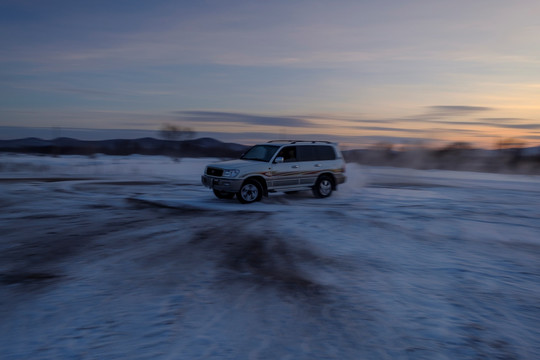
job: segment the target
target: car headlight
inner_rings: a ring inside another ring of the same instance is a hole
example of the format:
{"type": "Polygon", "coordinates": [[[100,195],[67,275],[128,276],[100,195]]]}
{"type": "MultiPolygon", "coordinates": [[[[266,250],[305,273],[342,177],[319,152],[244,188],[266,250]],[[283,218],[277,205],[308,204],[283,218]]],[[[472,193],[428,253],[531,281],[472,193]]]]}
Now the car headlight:
{"type": "Polygon", "coordinates": [[[236,169],[228,169],[223,171],[223,177],[233,177],[237,176],[240,172],[240,170],[236,169]]]}

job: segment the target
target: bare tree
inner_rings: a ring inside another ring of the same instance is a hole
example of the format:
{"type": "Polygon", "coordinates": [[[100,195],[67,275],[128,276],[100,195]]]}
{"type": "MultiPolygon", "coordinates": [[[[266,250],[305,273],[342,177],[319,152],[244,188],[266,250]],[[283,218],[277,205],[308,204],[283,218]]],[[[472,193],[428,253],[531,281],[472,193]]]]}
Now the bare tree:
{"type": "Polygon", "coordinates": [[[512,138],[505,138],[498,141],[496,145],[503,160],[509,167],[514,168],[518,166],[522,162],[523,158],[523,148],[526,143],[520,139],[512,138]]]}
{"type": "MultiPolygon", "coordinates": [[[[161,128],[159,132],[159,136],[164,139],[170,141],[178,142],[182,140],[186,140],[194,138],[197,133],[190,128],[178,126],[171,124],[164,124],[161,128]]],[[[174,146],[174,148],[169,150],[169,154],[176,162],[180,161],[182,151],[182,147],[180,143],[179,143],[174,146]]]]}
{"type": "Polygon", "coordinates": [[[196,133],[189,127],[182,127],[170,124],[164,124],[161,128],[159,132],[160,137],[166,140],[175,141],[190,139],[194,138],[196,133]]]}
{"type": "Polygon", "coordinates": [[[513,138],[503,138],[498,141],[496,145],[499,150],[512,149],[519,149],[524,147],[525,146],[525,142],[519,139],[513,138]]]}
{"type": "Polygon", "coordinates": [[[469,150],[473,149],[472,148],[471,144],[467,142],[457,141],[458,142],[454,142],[446,146],[443,150],[456,151],[469,150]]]}

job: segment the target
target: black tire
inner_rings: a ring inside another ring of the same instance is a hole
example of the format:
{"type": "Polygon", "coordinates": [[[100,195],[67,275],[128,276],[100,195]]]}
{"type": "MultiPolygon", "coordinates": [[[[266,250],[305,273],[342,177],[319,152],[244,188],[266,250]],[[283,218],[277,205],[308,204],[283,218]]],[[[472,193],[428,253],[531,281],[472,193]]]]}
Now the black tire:
{"type": "Polygon", "coordinates": [[[313,195],[318,198],[322,198],[329,197],[332,193],[334,186],[334,182],[332,177],[328,175],[321,175],[317,180],[315,184],[312,189],[313,195]]]}
{"type": "Polygon", "coordinates": [[[237,198],[240,203],[246,204],[255,202],[261,200],[263,193],[263,189],[261,185],[258,181],[252,180],[246,180],[243,184],[239,191],[236,194],[237,198]]]}
{"type": "Polygon", "coordinates": [[[213,190],[214,194],[217,198],[222,199],[232,199],[235,195],[235,193],[233,192],[229,192],[221,191],[214,189],[213,190]]]}

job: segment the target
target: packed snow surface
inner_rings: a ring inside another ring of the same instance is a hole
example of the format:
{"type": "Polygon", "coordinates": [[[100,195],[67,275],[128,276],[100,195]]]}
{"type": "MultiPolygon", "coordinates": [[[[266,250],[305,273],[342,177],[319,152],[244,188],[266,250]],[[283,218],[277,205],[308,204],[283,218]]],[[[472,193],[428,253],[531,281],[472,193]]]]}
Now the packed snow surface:
{"type": "Polygon", "coordinates": [[[0,157],[0,358],[11,359],[540,359],[540,177],[371,167],[347,164],[347,181],[328,199],[315,199],[309,191],[290,195],[275,193],[255,204],[243,205],[234,200],[219,200],[199,182],[205,165],[218,159],[184,159],[177,161],[164,157],[50,157],[4,155],[0,157]]]}

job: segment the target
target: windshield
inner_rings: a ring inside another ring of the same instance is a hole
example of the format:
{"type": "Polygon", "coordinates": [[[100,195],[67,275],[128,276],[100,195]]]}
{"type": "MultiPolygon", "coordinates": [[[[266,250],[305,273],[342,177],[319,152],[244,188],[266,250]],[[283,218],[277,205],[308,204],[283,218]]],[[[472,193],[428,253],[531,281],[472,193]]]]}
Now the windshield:
{"type": "Polygon", "coordinates": [[[242,155],[241,159],[246,160],[253,160],[260,161],[269,162],[273,156],[279,148],[279,146],[271,145],[256,145],[251,148],[243,155],[242,155]]]}

